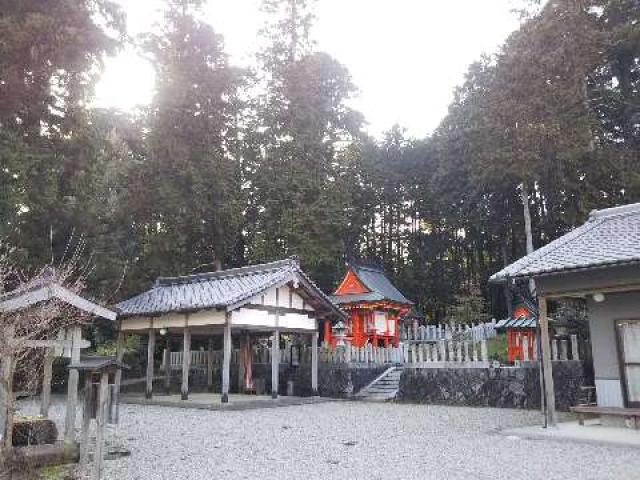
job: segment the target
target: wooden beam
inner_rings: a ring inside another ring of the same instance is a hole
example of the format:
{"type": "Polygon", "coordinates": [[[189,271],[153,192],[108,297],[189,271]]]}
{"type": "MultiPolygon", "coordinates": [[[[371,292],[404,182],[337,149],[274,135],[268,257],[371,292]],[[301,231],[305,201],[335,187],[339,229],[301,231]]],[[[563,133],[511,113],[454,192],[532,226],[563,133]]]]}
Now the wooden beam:
{"type": "Polygon", "coordinates": [[[631,285],[611,286],[606,286],[599,288],[595,288],[591,287],[587,289],[579,290],[570,290],[544,293],[544,296],[548,299],[554,299],[570,297],[571,298],[581,298],[598,293],[608,294],[621,293],[626,293],[634,291],[640,291],[640,284],[629,284],[631,285]]]}
{"type": "Polygon", "coordinates": [[[168,332],[167,332],[165,341],[165,345],[163,361],[164,367],[164,389],[166,395],[170,395],[171,391],[171,338],[168,332]]]}
{"type": "Polygon", "coordinates": [[[189,326],[185,326],[183,332],[183,347],[182,370],[181,395],[181,400],[188,400],[189,392],[189,375],[191,359],[191,334],[189,326]]]}
{"type": "MultiPolygon", "coordinates": [[[[115,424],[119,423],[120,392],[122,379],[122,369],[118,368],[115,373],[115,380],[114,393],[115,397],[113,403],[113,418],[111,418],[111,422],[115,424]]],[[[121,330],[119,330],[117,338],[116,349],[116,359],[121,363],[123,360],[126,338],[126,333],[121,330]]]]}
{"type": "MultiPolygon", "coordinates": [[[[55,348],[70,349],[73,345],[73,340],[21,340],[20,338],[16,338],[13,343],[16,347],[33,348],[55,348]]],[[[87,340],[81,339],[78,343],[78,348],[83,349],[90,348],[92,343],[87,340]]]]}
{"type": "Polygon", "coordinates": [[[153,395],[153,387],[154,365],[155,341],[155,331],[152,327],[148,331],[148,339],[147,358],[146,379],[145,398],[151,399],[153,395]]]}
{"type": "Polygon", "coordinates": [[[211,336],[208,338],[207,355],[207,391],[212,392],[213,390],[213,372],[214,350],[214,340],[211,336]]]}
{"type": "Polygon", "coordinates": [[[116,320],[117,314],[114,312],[84,298],[74,293],[60,285],[53,283],[33,290],[22,293],[8,299],[0,303],[0,311],[5,312],[11,312],[27,308],[40,302],[49,300],[53,298],[57,298],[87,313],[99,316],[112,321],[116,320]]]}
{"type": "Polygon", "coordinates": [[[230,368],[232,348],[231,321],[231,312],[226,312],[226,320],[223,337],[223,354],[222,377],[222,395],[221,399],[222,403],[228,403],[229,388],[230,380],[230,368]]]}
{"type": "Polygon", "coordinates": [[[311,370],[312,394],[317,397],[318,394],[318,347],[319,334],[317,330],[311,334],[311,340],[312,355],[311,370]]]}
{"type": "MultiPolygon", "coordinates": [[[[75,430],[76,410],[78,399],[78,392],[79,372],[76,368],[69,371],[65,424],[65,442],[71,444],[75,442],[75,430]]],[[[77,325],[72,328],[72,338],[71,357],[70,361],[72,365],[80,362],[80,347],[82,339],[82,331],[81,326],[77,325]]]]}
{"type": "MultiPolygon", "coordinates": [[[[271,395],[273,399],[278,399],[279,383],[279,365],[280,361],[279,357],[280,352],[279,345],[279,330],[277,327],[273,332],[272,350],[271,354],[272,364],[272,382],[271,395]]],[[[278,316],[276,316],[276,326],[278,323],[278,316]]]]}
{"type": "Polygon", "coordinates": [[[547,310],[547,298],[544,296],[538,296],[539,310],[539,314],[541,334],[542,366],[543,370],[545,391],[547,425],[554,428],[557,424],[557,417],[555,405],[555,394],[552,367],[550,338],[549,333],[549,326],[547,310]]]}
{"type": "Polygon", "coordinates": [[[93,400],[92,375],[88,372],[85,377],[84,399],[83,404],[83,408],[82,425],[80,445],[80,465],[84,470],[88,463],[89,439],[89,433],[91,417],[91,407],[93,400]]]}
{"type": "Polygon", "coordinates": [[[285,307],[265,305],[253,304],[246,304],[241,307],[242,308],[253,310],[264,311],[273,314],[283,315],[290,314],[295,314],[306,315],[313,318],[320,316],[318,312],[307,310],[302,309],[285,307]]]}
{"type": "Polygon", "coordinates": [[[108,320],[115,321],[117,317],[116,313],[82,297],[59,285],[55,284],[53,288],[56,297],[77,308],[91,314],[104,318],[108,320]]]}
{"type": "MultiPolygon", "coordinates": [[[[15,398],[13,394],[14,362],[14,358],[11,352],[3,352],[0,356],[2,377],[0,381],[0,419],[2,423],[0,431],[3,435],[3,448],[6,453],[13,449],[14,404],[15,398]]],[[[4,328],[4,335],[7,342],[11,342],[15,332],[15,328],[12,324],[4,328]]]]}
{"type": "Polygon", "coordinates": [[[98,397],[98,406],[96,414],[96,443],[94,455],[94,476],[95,480],[100,480],[102,476],[104,461],[104,445],[105,441],[104,436],[104,431],[106,420],[106,412],[109,383],[109,372],[102,372],[100,382],[98,397]]]}
{"type": "Polygon", "coordinates": [[[40,415],[45,418],[48,418],[50,404],[51,392],[52,370],[52,366],[54,359],[54,353],[52,348],[48,348],[45,353],[43,369],[43,377],[41,398],[40,415]]]}
{"type": "Polygon", "coordinates": [[[240,332],[240,339],[239,352],[237,364],[238,375],[237,382],[237,389],[238,393],[244,393],[245,389],[244,381],[245,373],[244,355],[243,354],[245,348],[248,348],[247,341],[247,337],[244,332],[240,332]]]}

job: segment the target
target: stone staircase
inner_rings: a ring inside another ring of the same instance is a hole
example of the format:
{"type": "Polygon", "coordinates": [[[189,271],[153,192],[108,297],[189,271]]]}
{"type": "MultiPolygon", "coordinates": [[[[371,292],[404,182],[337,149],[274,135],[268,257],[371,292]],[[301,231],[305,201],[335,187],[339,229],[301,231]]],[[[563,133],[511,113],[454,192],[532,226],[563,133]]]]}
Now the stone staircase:
{"type": "Polygon", "coordinates": [[[372,382],[357,393],[354,398],[361,400],[384,402],[394,400],[399,389],[399,384],[402,371],[402,367],[391,367],[378,377],[372,382]]]}

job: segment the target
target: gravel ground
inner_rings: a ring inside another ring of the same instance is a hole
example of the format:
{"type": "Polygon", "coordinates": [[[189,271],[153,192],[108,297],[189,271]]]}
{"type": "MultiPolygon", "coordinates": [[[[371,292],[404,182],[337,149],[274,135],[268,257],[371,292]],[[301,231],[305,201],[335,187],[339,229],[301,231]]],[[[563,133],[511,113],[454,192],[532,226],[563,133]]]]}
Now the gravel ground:
{"type": "MultiPolygon", "coordinates": [[[[540,420],[537,412],[515,410],[353,402],[334,402],[310,405],[234,412],[225,412],[128,405],[121,406],[121,425],[109,428],[108,443],[131,450],[131,456],[105,462],[108,479],[279,479],[301,478],[305,480],[320,479],[496,479],[629,480],[640,479],[640,455],[637,449],[588,445],[566,442],[512,439],[496,434],[500,429],[534,424],[540,420]]],[[[63,404],[54,403],[51,416],[60,421],[63,414],[63,404]]],[[[37,409],[36,404],[22,403],[23,414],[37,409]]]]}

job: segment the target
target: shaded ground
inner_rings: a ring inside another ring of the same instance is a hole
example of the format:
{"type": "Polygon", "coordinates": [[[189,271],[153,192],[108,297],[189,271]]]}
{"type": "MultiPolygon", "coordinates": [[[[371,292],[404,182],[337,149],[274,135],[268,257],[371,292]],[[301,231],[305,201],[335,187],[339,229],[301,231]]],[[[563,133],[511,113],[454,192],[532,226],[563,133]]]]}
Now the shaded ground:
{"type": "MultiPolygon", "coordinates": [[[[209,411],[150,406],[126,405],[121,406],[121,425],[110,430],[109,442],[130,449],[131,456],[105,462],[107,479],[190,479],[194,478],[329,479],[495,479],[630,480],[640,478],[640,452],[636,449],[539,440],[512,439],[495,433],[500,429],[534,424],[539,421],[539,412],[498,409],[348,402],[337,402],[279,408],[242,411],[209,411]]],[[[62,406],[54,405],[54,415],[62,417],[62,406]]]]}

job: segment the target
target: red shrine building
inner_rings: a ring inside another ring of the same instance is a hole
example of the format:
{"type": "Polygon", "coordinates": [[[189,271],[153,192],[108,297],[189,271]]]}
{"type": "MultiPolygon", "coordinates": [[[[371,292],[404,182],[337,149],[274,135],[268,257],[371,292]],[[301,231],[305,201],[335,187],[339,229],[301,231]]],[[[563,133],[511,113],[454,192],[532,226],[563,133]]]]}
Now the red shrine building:
{"type": "MultiPolygon", "coordinates": [[[[354,264],[349,264],[347,272],[341,284],[331,297],[331,300],[349,315],[346,333],[345,341],[356,347],[362,347],[369,343],[375,346],[398,346],[400,339],[400,319],[411,310],[413,303],[405,297],[391,282],[381,268],[354,264]]],[[[334,345],[336,340],[332,334],[330,322],[325,322],[324,340],[329,344],[334,345]]]]}
{"type": "Polygon", "coordinates": [[[520,304],[515,307],[512,317],[499,321],[496,325],[496,330],[506,332],[508,347],[508,359],[509,363],[513,363],[517,360],[524,361],[525,357],[524,352],[525,338],[527,339],[528,353],[528,358],[532,360],[536,359],[537,331],[537,319],[532,310],[524,304],[520,304]]]}

